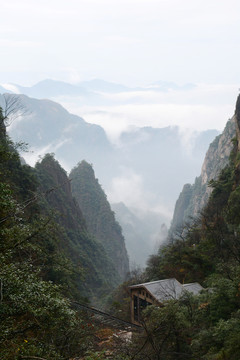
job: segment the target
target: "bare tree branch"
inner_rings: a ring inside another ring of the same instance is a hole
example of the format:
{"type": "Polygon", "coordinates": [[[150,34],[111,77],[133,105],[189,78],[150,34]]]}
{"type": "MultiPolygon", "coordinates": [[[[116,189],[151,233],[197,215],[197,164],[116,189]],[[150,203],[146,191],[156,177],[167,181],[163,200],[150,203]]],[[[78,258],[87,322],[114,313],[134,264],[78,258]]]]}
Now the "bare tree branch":
{"type": "Polygon", "coordinates": [[[2,113],[1,123],[4,123],[6,127],[11,125],[13,121],[22,116],[29,114],[29,111],[19,95],[6,93],[2,95],[2,103],[1,107],[2,113]]]}

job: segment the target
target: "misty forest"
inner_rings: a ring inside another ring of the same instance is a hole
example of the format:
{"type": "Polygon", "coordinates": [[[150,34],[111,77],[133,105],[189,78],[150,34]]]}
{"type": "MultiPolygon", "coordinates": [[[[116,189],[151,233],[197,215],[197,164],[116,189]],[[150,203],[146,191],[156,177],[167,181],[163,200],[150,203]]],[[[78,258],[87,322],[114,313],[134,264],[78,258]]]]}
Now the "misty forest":
{"type": "MultiPolygon", "coordinates": [[[[122,134],[118,144],[110,142],[102,126],[87,123],[84,119],[70,113],[53,100],[40,100],[43,96],[51,98],[58,94],[83,91],[63,84],[46,81],[32,88],[21,88],[21,95],[5,91],[1,97],[0,120],[0,315],[0,359],[5,360],[33,359],[46,360],[93,360],[97,359],[130,360],[198,360],[239,360],[240,356],[240,119],[240,97],[238,97],[234,114],[228,121],[222,134],[212,130],[191,134],[191,157],[184,151],[179,130],[175,127],[156,128],[140,127],[122,134]],[[134,192],[130,182],[137,186],[136,172],[143,180],[142,193],[134,192]],[[42,151],[33,165],[30,160],[40,146],[42,151]],[[109,194],[116,192],[115,202],[107,200],[106,189],[109,194]],[[131,204],[124,201],[133,197],[138,200],[131,204]],[[204,157],[201,174],[197,173],[204,157]],[[190,177],[193,181],[182,186],[190,177]],[[174,209],[172,217],[167,209],[174,209]]],[[[91,91],[89,83],[86,91],[91,91]]]]}

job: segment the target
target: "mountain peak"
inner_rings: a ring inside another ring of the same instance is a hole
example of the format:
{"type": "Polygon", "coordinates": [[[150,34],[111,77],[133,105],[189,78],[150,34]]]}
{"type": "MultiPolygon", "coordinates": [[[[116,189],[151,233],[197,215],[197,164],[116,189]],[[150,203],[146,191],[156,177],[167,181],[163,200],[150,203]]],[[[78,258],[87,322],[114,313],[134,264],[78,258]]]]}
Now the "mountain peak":
{"type": "Polygon", "coordinates": [[[93,169],[91,165],[85,161],[83,161],[77,165],[70,173],[72,188],[72,192],[82,210],[84,216],[86,221],[88,230],[90,231],[103,246],[108,256],[112,259],[116,269],[122,280],[124,280],[126,275],[129,270],[129,262],[127,252],[125,246],[125,242],[120,225],[117,223],[113,212],[102,188],[95,177],[93,169]]]}

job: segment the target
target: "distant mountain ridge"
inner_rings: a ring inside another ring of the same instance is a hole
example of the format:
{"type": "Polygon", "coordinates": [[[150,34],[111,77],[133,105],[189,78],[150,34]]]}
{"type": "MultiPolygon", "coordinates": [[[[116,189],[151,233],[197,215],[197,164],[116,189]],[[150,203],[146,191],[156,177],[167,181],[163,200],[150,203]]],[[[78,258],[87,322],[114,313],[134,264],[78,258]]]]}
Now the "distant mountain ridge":
{"type": "Polygon", "coordinates": [[[41,81],[34,85],[30,87],[25,87],[14,84],[14,86],[18,89],[21,94],[23,94],[34,97],[47,98],[49,98],[68,94],[69,95],[80,95],[88,93],[86,89],[80,86],[73,85],[62,81],[59,81],[48,79],[41,81]]]}
{"type": "Polygon", "coordinates": [[[72,96],[81,95],[85,96],[90,95],[90,93],[98,92],[109,93],[117,93],[133,91],[158,91],[165,92],[169,90],[175,90],[179,91],[192,89],[197,85],[193,84],[185,84],[180,86],[172,82],[162,81],[157,81],[146,86],[130,87],[121,84],[110,82],[100,79],[95,79],[87,81],[83,81],[76,84],[66,83],[68,82],[54,80],[50,79],[46,79],[37,83],[32,86],[22,86],[17,84],[8,84],[11,86],[1,84],[0,89],[0,93],[9,92],[9,88],[13,85],[14,88],[17,89],[19,94],[24,94],[28,96],[39,98],[52,98],[63,95],[72,96]]]}

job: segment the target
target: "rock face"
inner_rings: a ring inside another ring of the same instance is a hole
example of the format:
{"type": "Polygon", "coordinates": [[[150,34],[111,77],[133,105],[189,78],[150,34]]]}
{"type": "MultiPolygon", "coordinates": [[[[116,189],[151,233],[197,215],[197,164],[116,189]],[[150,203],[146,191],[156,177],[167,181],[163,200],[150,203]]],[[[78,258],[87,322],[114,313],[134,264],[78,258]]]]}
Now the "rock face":
{"type": "MultiPolygon", "coordinates": [[[[227,164],[233,146],[232,141],[236,133],[236,128],[235,124],[236,120],[236,114],[228,121],[222,134],[216,137],[214,141],[210,145],[205,157],[200,176],[196,178],[193,185],[185,184],[176,203],[172,222],[169,234],[176,233],[181,228],[185,222],[191,222],[191,219],[197,217],[200,212],[207,203],[212,190],[208,185],[209,181],[213,179],[215,180],[220,172],[227,164]]],[[[239,102],[239,110],[240,108],[240,100],[239,102]]]]}
{"type": "Polygon", "coordinates": [[[110,205],[104,192],[95,176],[92,166],[85,161],[81,161],[71,172],[70,175],[73,195],[76,199],[83,213],[83,215],[86,221],[88,231],[102,244],[108,256],[114,264],[117,272],[123,281],[129,271],[129,260],[125,246],[125,242],[120,225],[116,221],[114,213],[111,209],[110,205]]]}

